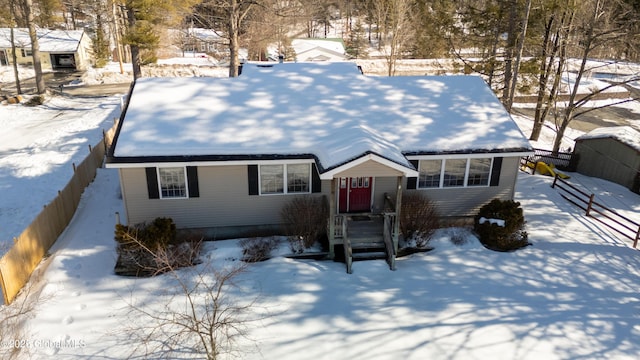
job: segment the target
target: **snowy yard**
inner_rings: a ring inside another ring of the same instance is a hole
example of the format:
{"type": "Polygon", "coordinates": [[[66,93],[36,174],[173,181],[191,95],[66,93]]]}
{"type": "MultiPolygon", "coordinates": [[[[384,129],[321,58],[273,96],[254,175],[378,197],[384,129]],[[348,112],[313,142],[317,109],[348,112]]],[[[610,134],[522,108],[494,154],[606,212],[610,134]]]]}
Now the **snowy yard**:
{"type": "MultiPolygon", "coordinates": [[[[435,250],[398,259],[395,273],[382,261],[355,262],[352,275],[346,274],[344,264],[328,261],[296,260],[280,257],[251,265],[237,278],[240,289],[228,292],[238,302],[257,299],[251,316],[261,319],[250,324],[249,335],[238,344],[239,358],[254,359],[603,359],[637,359],[640,352],[640,257],[628,240],[622,240],[611,231],[602,230],[550,187],[552,177],[519,174],[516,198],[523,205],[531,246],[511,254],[488,251],[472,238],[462,247],[452,245],[446,236],[431,241],[435,250]]],[[[123,213],[117,169],[100,169],[95,181],[85,192],[77,213],[32,278],[33,292],[47,301],[38,305],[34,316],[27,321],[22,339],[32,346],[21,350],[21,359],[44,359],[127,358],[136,344],[126,329],[146,319],[127,315],[131,301],[153,311],[161,309],[175,291],[175,282],[167,275],[142,280],[113,275],[116,256],[114,237],[115,212],[123,213]]],[[[0,187],[5,191],[0,203],[0,243],[9,241],[66,182],[72,170],[69,163],[83,159],[88,144],[95,144],[117,114],[119,97],[95,99],[56,98],[38,110],[14,106],[0,107],[0,187]]],[[[595,193],[599,201],[640,221],[640,197],[624,187],[602,180],[571,173],[571,182],[595,193]]],[[[236,240],[206,243],[203,268],[208,263],[217,268],[237,265],[242,252],[236,240]]],[[[533,146],[543,148],[552,142],[552,131],[545,127],[541,140],[533,146]]],[[[531,125],[530,119],[514,117],[526,135],[531,125]]],[[[573,146],[570,139],[581,134],[571,133],[563,147],[573,146]]],[[[181,276],[189,276],[193,270],[180,270],[181,276]]]]}
{"type": "MultiPolygon", "coordinates": [[[[293,260],[281,257],[250,265],[238,280],[243,292],[238,301],[245,300],[247,295],[257,298],[255,316],[263,319],[252,324],[248,339],[241,343],[242,358],[285,359],[466,359],[473,358],[512,359],[541,359],[596,358],[635,359],[640,351],[640,295],[636,288],[640,280],[638,252],[609,232],[601,231],[550,187],[551,177],[520,174],[516,198],[523,204],[532,246],[513,253],[500,253],[487,250],[474,241],[462,247],[452,246],[446,239],[434,240],[435,251],[399,259],[396,272],[391,272],[383,261],[356,262],[353,275],[346,274],[344,264],[329,261],[293,260]]],[[[53,255],[42,266],[42,295],[51,299],[38,307],[36,316],[28,322],[28,338],[67,343],[68,347],[43,347],[31,349],[30,358],[46,358],[54,353],[59,358],[79,359],[89,357],[124,358],[132,348],[126,329],[133,323],[145,319],[125,316],[129,301],[143,303],[151,309],[159,309],[174,290],[172,279],[167,275],[149,279],[134,279],[115,276],[113,270],[116,256],[113,238],[114,212],[122,211],[116,170],[103,169],[85,194],[79,213],[51,251],[53,255]]],[[[617,185],[572,174],[578,181],[598,187],[618,208],[627,207],[640,212],[640,197],[617,185]]],[[[216,268],[237,264],[242,252],[235,240],[207,244],[207,255],[216,268]]]]}

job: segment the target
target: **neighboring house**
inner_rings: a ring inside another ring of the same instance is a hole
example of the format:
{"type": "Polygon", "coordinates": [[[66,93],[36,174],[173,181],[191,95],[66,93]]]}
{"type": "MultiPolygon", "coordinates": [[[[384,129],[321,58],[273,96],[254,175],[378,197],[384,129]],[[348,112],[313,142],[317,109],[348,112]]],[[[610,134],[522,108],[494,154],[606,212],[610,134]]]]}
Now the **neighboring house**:
{"type": "Polygon", "coordinates": [[[403,192],[419,192],[428,196],[445,217],[466,217],[474,215],[481,206],[495,198],[512,200],[521,156],[533,154],[532,147],[494,94],[479,76],[368,77],[361,74],[355,63],[287,63],[266,65],[249,63],[244,66],[242,76],[235,78],[141,78],[134,84],[107,159],[107,168],[119,168],[122,194],[128,223],[135,224],[159,217],[171,217],[179,228],[204,229],[210,237],[220,238],[250,234],[252,230],[280,229],[280,209],[295,196],[324,196],[329,206],[329,237],[332,251],[344,241],[350,213],[386,214],[394,227],[393,240],[397,248],[396,205],[400,204],[403,192]]]}
{"type": "MultiPolygon", "coordinates": [[[[43,70],[84,70],[91,65],[92,57],[92,42],[88,35],[82,30],[56,30],[38,29],[37,31],[41,62],[43,70]]],[[[18,28],[14,30],[14,39],[18,64],[25,65],[33,65],[31,40],[28,34],[28,30],[23,28],[18,28]]],[[[11,29],[7,28],[0,28],[0,65],[8,65],[12,64],[12,58],[11,29]]]]}
{"type": "Polygon", "coordinates": [[[291,45],[295,53],[295,60],[301,62],[307,62],[324,61],[343,62],[348,59],[342,39],[308,39],[293,39],[291,45]]]}
{"type": "Polygon", "coordinates": [[[188,51],[206,53],[223,53],[228,52],[228,48],[227,41],[221,37],[219,32],[213,29],[193,28],[188,28],[186,34],[181,35],[182,37],[183,50],[188,51]]]}
{"type": "Polygon", "coordinates": [[[640,131],[628,126],[598,128],[576,139],[574,152],[578,157],[577,172],[590,176],[602,178],[622,185],[633,191],[640,194],[640,131]]]}

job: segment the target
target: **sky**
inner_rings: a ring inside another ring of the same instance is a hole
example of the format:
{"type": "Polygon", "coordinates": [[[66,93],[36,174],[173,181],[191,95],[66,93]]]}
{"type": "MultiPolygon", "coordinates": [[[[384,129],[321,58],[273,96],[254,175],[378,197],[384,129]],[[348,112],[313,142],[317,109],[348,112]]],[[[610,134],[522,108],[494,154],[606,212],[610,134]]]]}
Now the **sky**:
{"type": "MultiPolygon", "coordinates": [[[[294,260],[281,256],[289,251],[285,241],[270,260],[249,265],[226,294],[235,302],[253,301],[246,336],[235,345],[241,359],[498,359],[636,359],[640,351],[640,295],[638,291],[640,260],[629,241],[599,227],[550,187],[551,177],[520,173],[514,198],[522,204],[531,246],[512,253],[493,252],[482,247],[474,236],[462,229],[444,229],[429,243],[435,250],[398,259],[396,272],[390,271],[384,261],[355,262],[352,275],[346,274],[345,264],[329,261],[294,260]],[[462,247],[451,244],[452,234],[467,240],[462,247]]],[[[159,315],[168,306],[183,309],[175,279],[168,275],[142,279],[115,276],[113,270],[117,256],[113,236],[116,212],[123,213],[117,169],[99,169],[96,179],[86,190],[74,219],[55,244],[33,278],[30,292],[42,300],[25,324],[23,336],[33,346],[22,350],[19,359],[39,359],[127,358],[139,343],[135,341],[139,328],[152,322],[140,313],[131,314],[131,304],[159,315]]],[[[98,141],[102,128],[108,128],[120,104],[117,97],[84,99],[56,98],[40,110],[23,110],[21,105],[0,106],[0,120],[4,129],[11,129],[15,136],[4,135],[0,181],[7,194],[30,194],[16,199],[0,198],[1,211],[35,202],[33,213],[58,191],[54,184],[64,184],[71,170],[69,159],[85,156],[86,145],[98,141]],[[13,154],[24,156],[11,163],[3,160],[13,154]],[[41,188],[52,188],[49,194],[38,194],[41,188]],[[58,117],[43,109],[62,113],[58,117]]],[[[597,200],[639,221],[640,197],[622,186],[569,172],[573,184],[596,194],[597,200]]],[[[201,265],[177,272],[181,279],[192,280],[196,274],[240,265],[241,250],[237,240],[206,243],[201,265]]],[[[534,147],[547,147],[553,140],[551,127],[545,127],[541,139],[534,147]]],[[[28,220],[28,211],[0,219],[0,224],[28,220]]],[[[515,116],[518,125],[526,135],[532,120],[515,116]]],[[[570,139],[580,135],[572,131],[565,146],[572,146],[570,139]]],[[[186,350],[183,356],[201,357],[186,350]]]]}

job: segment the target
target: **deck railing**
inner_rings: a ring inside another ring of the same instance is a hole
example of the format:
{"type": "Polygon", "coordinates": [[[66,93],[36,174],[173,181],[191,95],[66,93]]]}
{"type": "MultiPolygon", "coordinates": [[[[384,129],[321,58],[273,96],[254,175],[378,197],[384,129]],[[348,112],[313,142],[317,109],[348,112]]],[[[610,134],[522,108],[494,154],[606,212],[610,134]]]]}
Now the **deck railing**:
{"type": "Polygon", "coordinates": [[[395,270],[395,264],[396,252],[394,244],[394,238],[395,240],[394,231],[395,228],[394,224],[396,220],[396,213],[384,213],[384,222],[383,237],[387,255],[387,262],[391,270],[395,270]]]}
{"type": "Polygon", "coordinates": [[[334,218],[334,239],[338,239],[341,238],[346,237],[346,233],[347,219],[346,215],[335,215],[334,218]]]}
{"type": "Polygon", "coordinates": [[[350,241],[348,237],[349,236],[344,236],[343,241],[344,252],[345,258],[346,270],[348,274],[351,274],[352,272],[353,252],[350,241]]]}

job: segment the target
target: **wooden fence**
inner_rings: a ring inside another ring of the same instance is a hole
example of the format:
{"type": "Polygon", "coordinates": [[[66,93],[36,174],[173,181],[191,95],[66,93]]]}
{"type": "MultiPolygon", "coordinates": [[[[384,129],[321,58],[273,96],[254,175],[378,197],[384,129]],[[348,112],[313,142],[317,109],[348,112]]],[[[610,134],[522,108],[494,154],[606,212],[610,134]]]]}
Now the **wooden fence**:
{"type": "Polygon", "coordinates": [[[640,237],[640,223],[634,221],[618,213],[595,201],[595,195],[586,193],[562,179],[556,176],[551,188],[557,188],[561,190],[560,195],[567,200],[580,208],[586,212],[586,216],[593,218],[601,224],[616,232],[624,237],[633,241],[633,247],[636,248],[640,237]]]}
{"type": "Polygon", "coordinates": [[[0,284],[5,304],[10,304],[22,288],[26,284],[35,268],[41,261],[50,248],[65,229],[74,215],[84,189],[94,180],[98,168],[102,167],[107,149],[111,144],[118,122],[107,132],[103,132],[103,139],[93,147],[89,146],[89,155],[78,165],[73,164],[74,174],[67,184],[50,203],[46,205],[31,224],[15,239],[12,247],[0,260],[0,284]]]}
{"type": "Polygon", "coordinates": [[[531,162],[535,164],[538,161],[542,161],[548,164],[552,164],[560,170],[567,171],[575,171],[577,166],[577,162],[578,158],[576,154],[563,152],[557,152],[555,153],[549,150],[539,149],[534,149],[534,154],[535,155],[521,158],[521,164],[526,165],[527,161],[531,162]]]}

